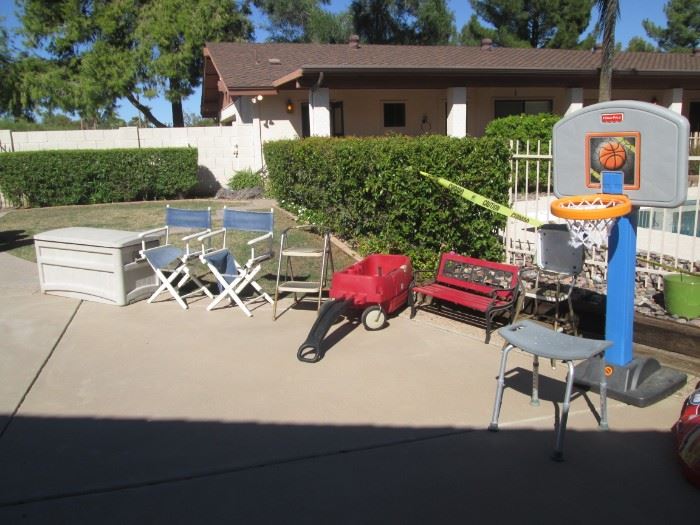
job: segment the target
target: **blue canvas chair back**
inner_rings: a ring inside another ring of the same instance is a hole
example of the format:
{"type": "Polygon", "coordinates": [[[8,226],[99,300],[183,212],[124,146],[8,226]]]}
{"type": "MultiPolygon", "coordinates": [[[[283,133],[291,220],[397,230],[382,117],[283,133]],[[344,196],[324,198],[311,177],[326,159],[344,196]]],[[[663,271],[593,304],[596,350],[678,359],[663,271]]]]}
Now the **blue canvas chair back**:
{"type": "Polygon", "coordinates": [[[262,232],[264,233],[273,231],[273,222],[274,220],[272,211],[244,211],[224,208],[223,215],[223,228],[230,229],[254,232],[262,232]]]}
{"type": "Polygon", "coordinates": [[[168,206],[166,208],[166,226],[189,228],[205,230],[211,228],[211,214],[209,209],[201,210],[181,209],[168,206]]]}

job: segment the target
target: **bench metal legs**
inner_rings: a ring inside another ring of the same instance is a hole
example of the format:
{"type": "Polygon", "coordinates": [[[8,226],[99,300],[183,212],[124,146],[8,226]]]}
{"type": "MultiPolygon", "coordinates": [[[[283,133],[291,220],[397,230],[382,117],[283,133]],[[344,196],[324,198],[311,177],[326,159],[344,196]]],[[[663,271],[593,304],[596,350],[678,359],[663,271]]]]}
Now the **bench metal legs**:
{"type": "MultiPolygon", "coordinates": [[[[560,420],[556,433],[554,451],[551,459],[562,462],[564,437],[566,429],[575,374],[573,360],[564,360],[568,368],[565,391],[560,420]]],[[[495,400],[492,417],[488,430],[494,432],[498,431],[498,422],[502,401],[503,392],[505,385],[505,373],[508,354],[516,346],[506,343],[502,350],[495,400]]],[[[600,415],[599,428],[608,430],[607,411],[607,388],[605,372],[604,353],[597,355],[600,365],[600,415]]],[[[538,376],[539,360],[537,355],[533,354],[533,376],[531,404],[535,406],[539,405],[538,386],[538,376]]]]}

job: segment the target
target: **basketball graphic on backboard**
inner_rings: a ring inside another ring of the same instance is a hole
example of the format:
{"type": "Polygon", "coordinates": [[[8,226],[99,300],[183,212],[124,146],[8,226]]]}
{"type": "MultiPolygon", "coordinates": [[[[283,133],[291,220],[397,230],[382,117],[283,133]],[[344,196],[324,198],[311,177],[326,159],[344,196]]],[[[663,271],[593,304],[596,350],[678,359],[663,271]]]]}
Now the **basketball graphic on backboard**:
{"type": "Polygon", "coordinates": [[[624,164],[627,157],[625,149],[618,141],[610,141],[602,144],[598,153],[598,158],[603,169],[608,170],[619,170],[624,164]]]}
{"type": "Polygon", "coordinates": [[[621,173],[625,191],[639,188],[639,157],[638,153],[641,142],[640,132],[591,132],[585,134],[585,145],[587,152],[585,157],[587,178],[586,187],[600,189],[603,171],[617,171],[621,173]]]}

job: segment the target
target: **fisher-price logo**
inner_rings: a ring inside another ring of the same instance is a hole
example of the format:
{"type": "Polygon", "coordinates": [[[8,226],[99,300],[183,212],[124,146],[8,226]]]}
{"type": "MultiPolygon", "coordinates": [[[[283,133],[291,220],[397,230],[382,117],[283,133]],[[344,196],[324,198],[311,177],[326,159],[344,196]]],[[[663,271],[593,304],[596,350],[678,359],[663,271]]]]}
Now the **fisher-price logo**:
{"type": "Polygon", "coordinates": [[[602,114],[601,118],[601,122],[605,124],[616,123],[621,123],[624,119],[624,113],[609,113],[607,114],[602,114]]]}

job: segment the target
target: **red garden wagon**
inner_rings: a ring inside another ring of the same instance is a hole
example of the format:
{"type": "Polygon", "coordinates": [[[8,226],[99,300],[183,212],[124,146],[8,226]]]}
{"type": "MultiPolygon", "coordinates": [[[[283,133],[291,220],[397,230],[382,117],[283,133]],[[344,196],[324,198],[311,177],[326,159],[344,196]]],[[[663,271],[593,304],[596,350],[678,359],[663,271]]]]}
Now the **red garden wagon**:
{"type": "Polygon", "coordinates": [[[332,300],[324,304],[306,340],[300,347],[297,354],[298,359],[304,362],[318,362],[323,356],[321,342],[337,318],[349,310],[362,311],[361,320],[367,331],[379,330],[385,326],[387,317],[406,304],[408,299],[410,286],[413,279],[413,272],[410,258],[404,255],[373,254],[338,272],[333,275],[329,296],[332,300]]]}

